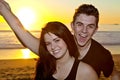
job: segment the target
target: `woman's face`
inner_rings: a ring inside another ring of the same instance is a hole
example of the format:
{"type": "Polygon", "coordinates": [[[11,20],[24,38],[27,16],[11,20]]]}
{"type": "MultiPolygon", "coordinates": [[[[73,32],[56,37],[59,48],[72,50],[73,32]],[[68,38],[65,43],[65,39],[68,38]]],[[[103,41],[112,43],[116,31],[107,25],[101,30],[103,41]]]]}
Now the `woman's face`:
{"type": "Polygon", "coordinates": [[[48,34],[47,32],[44,36],[44,38],[46,45],[47,49],[50,53],[52,56],[53,56],[57,59],[62,58],[66,53],[67,52],[68,52],[67,46],[63,39],[60,38],[54,34],[50,32],[48,34]]]}

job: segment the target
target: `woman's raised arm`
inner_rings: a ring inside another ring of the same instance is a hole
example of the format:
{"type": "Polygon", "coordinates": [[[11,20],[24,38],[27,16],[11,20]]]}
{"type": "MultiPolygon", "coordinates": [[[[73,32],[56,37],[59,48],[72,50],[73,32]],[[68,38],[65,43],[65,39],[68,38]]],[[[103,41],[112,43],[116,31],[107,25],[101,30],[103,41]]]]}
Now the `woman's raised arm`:
{"type": "Polygon", "coordinates": [[[11,10],[9,5],[8,4],[8,3],[3,0],[0,0],[0,13],[6,21],[13,31],[19,40],[24,46],[28,48],[36,54],[38,55],[39,45],[39,39],[35,37],[29,32],[26,30],[25,29],[18,18],[17,18],[11,10]]]}

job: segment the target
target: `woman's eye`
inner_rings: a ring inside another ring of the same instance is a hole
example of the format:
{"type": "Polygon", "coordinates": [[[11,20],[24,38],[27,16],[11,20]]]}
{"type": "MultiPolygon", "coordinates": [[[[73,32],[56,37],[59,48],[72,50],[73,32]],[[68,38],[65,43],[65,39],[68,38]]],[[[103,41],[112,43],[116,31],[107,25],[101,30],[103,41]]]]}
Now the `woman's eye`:
{"type": "Polygon", "coordinates": [[[51,44],[50,43],[46,43],[47,46],[51,44]]]}
{"type": "Polygon", "coordinates": [[[59,42],[60,40],[61,39],[56,39],[55,42],[59,42]]]}

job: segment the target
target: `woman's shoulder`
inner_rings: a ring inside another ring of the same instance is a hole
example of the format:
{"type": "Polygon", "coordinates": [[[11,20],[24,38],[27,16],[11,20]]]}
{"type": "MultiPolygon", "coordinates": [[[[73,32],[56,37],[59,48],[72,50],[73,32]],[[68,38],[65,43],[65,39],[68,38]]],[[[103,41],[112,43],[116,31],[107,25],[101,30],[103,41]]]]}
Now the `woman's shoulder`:
{"type": "Polygon", "coordinates": [[[91,66],[86,63],[85,63],[81,61],[80,62],[78,68],[79,71],[80,69],[80,72],[83,71],[87,73],[91,72],[95,72],[91,66]]]}
{"type": "Polygon", "coordinates": [[[78,80],[82,78],[82,79],[89,80],[98,80],[98,77],[96,73],[93,68],[89,65],[81,61],[79,64],[77,74],[77,78],[76,76],[77,79],[75,80],[78,80]],[[89,77],[88,78],[88,76],[89,76],[89,77]]]}

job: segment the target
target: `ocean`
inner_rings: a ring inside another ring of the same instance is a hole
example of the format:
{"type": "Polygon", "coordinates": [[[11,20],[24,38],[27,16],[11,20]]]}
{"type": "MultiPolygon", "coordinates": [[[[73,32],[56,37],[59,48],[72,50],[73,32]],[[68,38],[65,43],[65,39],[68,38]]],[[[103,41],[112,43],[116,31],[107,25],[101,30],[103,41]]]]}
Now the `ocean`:
{"type": "MultiPolygon", "coordinates": [[[[107,24],[106,29],[102,30],[100,30],[97,32],[96,33],[93,37],[93,38],[99,42],[106,48],[110,50],[112,54],[120,54],[120,25],[110,25],[108,26],[107,24]],[[115,28],[114,30],[111,28],[115,28]]],[[[6,30],[8,31],[4,30],[1,30],[0,33],[0,59],[4,57],[7,58],[9,58],[9,55],[8,57],[4,56],[4,54],[6,55],[8,54],[12,56],[12,55],[16,55],[17,53],[16,49],[17,50],[20,52],[19,50],[29,50],[25,48],[19,41],[13,32],[9,30],[10,31],[6,30]]],[[[39,38],[40,34],[40,31],[31,31],[32,34],[38,38],[39,38]]],[[[18,58],[22,58],[23,56],[19,57],[15,57],[18,58]]],[[[29,52],[32,54],[35,54],[31,52],[29,52]]],[[[23,53],[22,51],[20,54],[23,53]]],[[[34,57],[36,57],[35,55],[34,57]]],[[[29,57],[30,59],[30,56],[29,57]]]]}
{"type": "MultiPolygon", "coordinates": [[[[20,48],[24,48],[24,47],[19,41],[13,32],[9,30],[4,30],[0,31],[0,49],[9,49],[20,48]]],[[[39,38],[40,34],[40,31],[32,31],[31,33],[38,38],[39,38]]]]}

